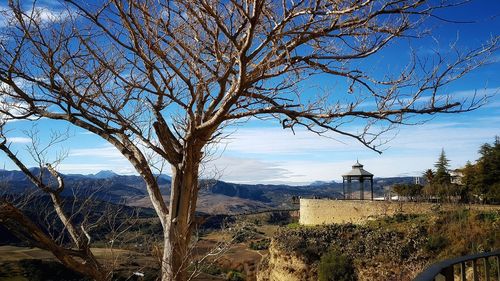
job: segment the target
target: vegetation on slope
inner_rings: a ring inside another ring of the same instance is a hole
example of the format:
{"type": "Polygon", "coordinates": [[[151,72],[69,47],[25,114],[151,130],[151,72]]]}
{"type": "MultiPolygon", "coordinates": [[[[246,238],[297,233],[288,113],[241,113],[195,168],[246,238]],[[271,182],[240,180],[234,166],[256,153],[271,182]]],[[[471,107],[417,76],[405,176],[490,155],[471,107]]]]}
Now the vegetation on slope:
{"type": "Polygon", "coordinates": [[[321,257],[332,251],[337,251],[353,261],[359,280],[410,280],[428,264],[441,259],[478,252],[487,251],[500,248],[500,212],[480,212],[461,209],[453,212],[441,212],[430,215],[398,215],[371,222],[367,225],[362,226],[350,224],[336,224],[313,227],[306,227],[280,228],[276,233],[273,239],[273,246],[283,253],[293,253],[308,264],[312,264],[314,269],[318,267],[321,257]]]}

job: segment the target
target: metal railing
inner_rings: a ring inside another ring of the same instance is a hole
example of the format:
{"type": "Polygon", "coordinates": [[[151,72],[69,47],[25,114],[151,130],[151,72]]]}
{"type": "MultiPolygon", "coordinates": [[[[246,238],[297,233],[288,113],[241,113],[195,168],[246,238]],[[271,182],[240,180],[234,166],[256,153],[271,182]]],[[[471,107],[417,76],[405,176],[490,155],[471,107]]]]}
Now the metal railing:
{"type": "Polygon", "coordinates": [[[500,281],[500,250],[495,250],[497,251],[476,254],[449,259],[431,265],[417,276],[413,281],[455,281],[455,267],[459,267],[459,273],[458,280],[463,281],[477,281],[482,280],[491,281],[495,280],[500,281]],[[467,274],[468,262],[472,270],[472,279],[467,279],[467,274]],[[492,272],[495,268],[496,263],[496,276],[492,276],[492,272]],[[484,266],[484,270],[481,275],[479,267],[484,266]],[[493,263],[493,268],[489,261],[493,259],[497,261],[493,263]]]}

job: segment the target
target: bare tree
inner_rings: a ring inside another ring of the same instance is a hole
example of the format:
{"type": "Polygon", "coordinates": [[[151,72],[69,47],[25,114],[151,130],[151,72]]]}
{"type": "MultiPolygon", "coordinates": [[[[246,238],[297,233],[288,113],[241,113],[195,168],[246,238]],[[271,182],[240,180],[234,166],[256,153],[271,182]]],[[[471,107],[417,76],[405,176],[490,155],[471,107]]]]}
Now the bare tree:
{"type": "Polygon", "coordinates": [[[118,266],[118,259],[123,262],[129,251],[114,251],[117,245],[126,244],[125,235],[138,220],[138,212],[134,209],[126,209],[125,204],[114,204],[97,199],[96,194],[102,191],[103,186],[99,185],[90,187],[76,183],[70,183],[69,189],[66,184],[65,177],[57,171],[57,167],[66,157],[65,151],[58,153],[54,151],[54,147],[70,138],[68,131],[62,132],[52,131],[47,142],[42,142],[39,137],[39,131],[36,126],[24,133],[32,141],[26,145],[26,150],[36,164],[35,169],[28,168],[18,155],[12,148],[4,128],[5,124],[0,123],[0,149],[26,176],[29,181],[33,184],[33,188],[27,186],[20,195],[18,190],[13,190],[9,183],[3,183],[0,189],[0,224],[4,226],[18,238],[27,241],[32,245],[51,252],[57,258],[68,268],[97,280],[113,280],[114,271],[118,266]],[[106,242],[105,247],[106,251],[103,260],[98,260],[90,249],[97,238],[106,242]],[[91,233],[97,229],[96,233],[91,233]]]}
{"type": "MultiPolygon", "coordinates": [[[[3,130],[4,124],[0,124],[0,148],[28,178],[34,185],[37,191],[50,197],[50,201],[56,216],[62,225],[62,229],[58,229],[53,232],[44,230],[21,211],[23,206],[33,202],[36,196],[21,196],[19,200],[8,200],[0,197],[0,223],[5,226],[18,237],[25,239],[35,246],[50,252],[67,267],[75,271],[91,277],[96,280],[109,280],[111,276],[108,271],[96,258],[91,250],[91,237],[88,230],[94,226],[85,215],[80,223],[74,222],[74,216],[82,213],[82,209],[90,207],[86,202],[91,202],[91,197],[73,199],[81,201],[79,209],[69,213],[64,210],[64,198],[60,195],[65,189],[65,182],[63,177],[59,174],[54,166],[62,160],[62,156],[58,157],[51,163],[46,161],[46,152],[52,146],[65,139],[66,134],[53,134],[48,144],[42,146],[33,130],[30,134],[32,141],[28,151],[39,166],[38,172],[28,169],[11,149],[3,130]],[[71,243],[65,243],[65,234],[69,234],[71,243]]],[[[45,214],[44,218],[51,221],[51,216],[46,212],[50,208],[43,208],[40,212],[45,214]]],[[[49,228],[55,225],[50,221],[46,224],[49,228]]]]}
{"type": "Polygon", "coordinates": [[[204,156],[204,148],[222,135],[224,127],[233,122],[265,117],[275,118],[284,128],[293,129],[300,126],[320,135],[332,132],[351,137],[375,151],[380,151],[380,134],[396,125],[408,123],[414,115],[463,112],[478,108],[484,101],[481,97],[462,100],[443,94],[440,89],[483,64],[490,54],[498,49],[498,37],[473,50],[463,52],[455,51],[450,55],[438,54],[432,59],[414,55],[406,68],[396,75],[376,75],[358,63],[376,54],[394,40],[419,36],[418,25],[433,14],[436,9],[454,6],[454,2],[417,0],[287,1],[213,1],[209,0],[139,1],[110,0],[101,5],[84,4],[79,1],[67,0],[64,12],[50,17],[44,16],[36,6],[24,7],[17,1],[11,0],[4,14],[9,25],[2,29],[0,48],[0,78],[3,103],[11,106],[2,113],[10,118],[46,118],[66,121],[100,136],[118,149],[130,162],[145,181],[150,199],[163,227],[164,241],[161,280],[184,280],[188,278],[186,258],[193,225],[198,192],[199,168],[204,156]],[[169,207],[164,200],[147,156],[151,152],[171,164],[172,181],[169,207]],[[325,74],[334,79],[345,79],[350,85],[345,91],[322,94],[305,93],[308,77],[325,74]],[[354,129],[346,123],[362,120],[365,129],[354,129]]]}

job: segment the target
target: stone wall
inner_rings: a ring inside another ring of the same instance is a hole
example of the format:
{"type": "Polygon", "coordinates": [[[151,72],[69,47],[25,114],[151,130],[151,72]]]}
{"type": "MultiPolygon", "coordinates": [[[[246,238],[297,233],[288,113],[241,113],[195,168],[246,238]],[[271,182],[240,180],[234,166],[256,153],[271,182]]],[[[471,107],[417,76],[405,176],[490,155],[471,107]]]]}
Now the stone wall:
{"type": "Polygon", "coordinates": [[[433,212],[439,210],[450,210],[463,207],[482,210],[500,210],[500,206],[482,205],[467,205],[445,204],[414,202],[377,201],[345,200],[313,199],[300,199],[300,216],[299,223],[305,225],[313,225],[337,223],[348,223],[361,224],[369,220],[373,220],[380,217],[388,215],[393,215],[397,213],[410,214],[423,214],[433,212]]]}

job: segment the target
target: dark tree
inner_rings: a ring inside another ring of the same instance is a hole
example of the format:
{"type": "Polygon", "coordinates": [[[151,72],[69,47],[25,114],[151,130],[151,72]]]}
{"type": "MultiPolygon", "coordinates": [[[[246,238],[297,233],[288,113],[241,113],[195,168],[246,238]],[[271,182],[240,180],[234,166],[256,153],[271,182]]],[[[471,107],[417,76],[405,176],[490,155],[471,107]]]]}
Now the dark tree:
{"type": "Polygon", "coordinates": [[[479,150],[480,157],[474,165],[469,162],[468,161],[465,167],[461,170],[463,174],[462,183],[467,191],[468,196],[472,199],[476,200],[480,200],[484,202],[496,203],[500,202],[500,139],[496,135],[495,140],[492,144],[486,143],[481,146],[479,150]]]}
{"type": "Polygon", "coordinates": [[[397,193],[400,196],[405,197],[409,200],[411,201],[415,201],[422,196],[423,188],[423,186],[419,184],[397,184],[393,186],[393,191],[397,193]]]}
{"type": "Polygon", "coordinates": [[[444,149],[443,148],[438,159],[438,160],[434,165],[436,169],[432,182],[432,184],[438,184],[436,185],[446,186],[450,184],[451,182],[451,177],[449,171],[449,161],[447,157],[446,156],[444,149]]]}

